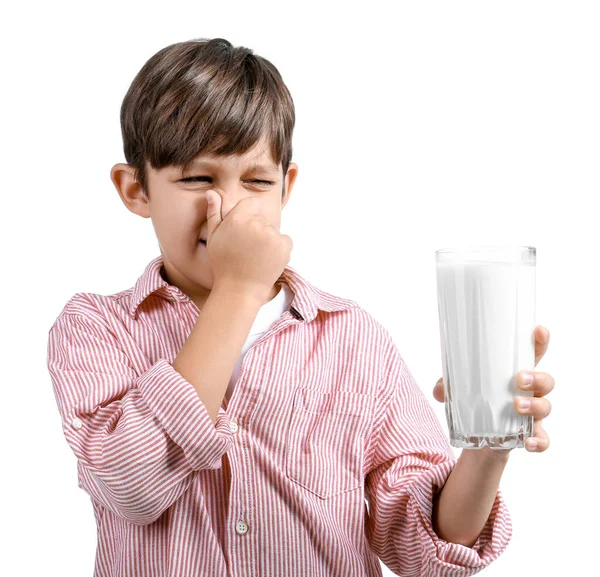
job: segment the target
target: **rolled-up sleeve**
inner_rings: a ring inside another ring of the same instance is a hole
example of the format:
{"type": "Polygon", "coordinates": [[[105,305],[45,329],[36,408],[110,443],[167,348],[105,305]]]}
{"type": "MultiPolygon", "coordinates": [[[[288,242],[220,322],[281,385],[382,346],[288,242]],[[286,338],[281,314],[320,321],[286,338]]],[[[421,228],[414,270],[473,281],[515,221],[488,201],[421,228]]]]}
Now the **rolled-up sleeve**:
{"type": "Polygon", "coordinates": [[[222,458],[233,438],[227,413],[221,409],[214,424],[195,389],[165,358],[158,359],[143,373],[136,372],[131,361],[100,318],[62,312],[49,331],[47,363],[66,439],[78,460],[78,484],[95,500],[133,524],[147,524],[153,522],[189,487],[197,470],[221,468],[222,458]]]}
{"type": "Polygon", "coordinates": [[[477,574],[497,558],[505,550],[512,535],[512,524],[508,510],[499,489],[485,527],[472,547],[443,540],[434,531],[432,521],[433,503],[436,495],[443,487],[457,462],[448,439],[433,409],[416,383],[390,336],[386,333],[387,352],[381,388],[366,463],[365,493],[369,506],[366,533],[370,546],[386,566],[396,574],[404,577],[465,576],[477,574]]]}

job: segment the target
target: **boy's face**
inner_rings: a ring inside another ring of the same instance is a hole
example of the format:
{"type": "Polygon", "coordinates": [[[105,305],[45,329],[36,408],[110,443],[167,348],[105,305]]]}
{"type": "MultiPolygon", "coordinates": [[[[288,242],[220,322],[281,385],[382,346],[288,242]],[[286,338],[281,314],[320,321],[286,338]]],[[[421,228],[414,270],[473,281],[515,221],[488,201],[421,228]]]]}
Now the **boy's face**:
{"type": "MultiPolygon", "coordinates": [[[[134,180],[134,170],[130,165],[119,163],[112,168],[111,177],[124,203],[129,210],[145,218],[151,218],[158,240],[164,264],[166,281],[179,288],[191,298],[201,310],[212,289],[214,280],[206,249],[199,245],[199,238],[206,238],[208,229],[206,218],[207,208],[206,191],[210,189],[218,192],[222,199],[221,216],[223,220],[240,200],[249,196],[259,197],[264,216],[276,229],[280,231],[281,211],[289,199],[297,174],[298,168],[295,163],[290,163],[285,179],[285,196],[282,200],[282,188],[284,184],[281,163],[277,167],[270,156],[266,140],[261,140],[255,147],[243,155],[227,157],[200,156],[195,160],[202,163],[183,173],[181,168],[169,167],[157,171],[148,167],[149,200],[144,197],[140,184],[134,180]],[[253,168],[253,165],[265,165],[273,169],[253,168]]],[[[278,287],[273,286],[268,301],[278,293],[278,287]]]]}

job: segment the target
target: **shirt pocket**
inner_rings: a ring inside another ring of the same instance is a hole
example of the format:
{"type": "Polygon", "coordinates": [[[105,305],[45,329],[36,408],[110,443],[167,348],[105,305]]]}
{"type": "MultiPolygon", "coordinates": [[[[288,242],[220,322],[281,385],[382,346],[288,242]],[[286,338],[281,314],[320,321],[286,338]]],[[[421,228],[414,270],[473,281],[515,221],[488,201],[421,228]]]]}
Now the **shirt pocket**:
{"type": "Polygon", "coordinates": [[[364,451],[366,437],[370,430],[374,397],[365,393],[349,391],[324,392],[305,388],[296,390],[287,437],[285,464],[287,477],[291,480],[322,499],[327,499],[363,486],[363,473],[364,451]]]}

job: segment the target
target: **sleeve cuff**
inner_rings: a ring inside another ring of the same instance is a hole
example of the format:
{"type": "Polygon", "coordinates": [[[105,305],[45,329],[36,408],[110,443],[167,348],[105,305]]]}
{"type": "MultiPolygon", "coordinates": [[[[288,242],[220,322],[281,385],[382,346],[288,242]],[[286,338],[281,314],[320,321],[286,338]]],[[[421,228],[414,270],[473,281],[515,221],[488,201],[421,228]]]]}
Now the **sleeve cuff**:
{"type": "Polygon", "coordinates": [[[500,489],[498,491],[489,517],[480,535],[472,547],[445,541],[434,532],[432,518],[434,496],[445,483],[458,459],[452,459],[433,466],[417,478],[409,488],[410,500],[407,508],[420,521],[417,527],[420,538],[420,543],[431,575],[452,575],[461,576],[472,575],[480,571],[501,555],[506,548],[512,536],[512,522],[500,489]],[[465,568],[474,570],[465,573],[465,568]]]}
{"type": "Polygon", "coordinates": [[[151,368],[138,379],[137,385],[143,397],[171,439],[182,448],[185,456],[193,469],[217,469],[221,467],[223,454],[227,451],[233,439],[229,416],[221,407],[214,425],[204,404],[193,386],[165,359],[159,359],[151,368]]]}

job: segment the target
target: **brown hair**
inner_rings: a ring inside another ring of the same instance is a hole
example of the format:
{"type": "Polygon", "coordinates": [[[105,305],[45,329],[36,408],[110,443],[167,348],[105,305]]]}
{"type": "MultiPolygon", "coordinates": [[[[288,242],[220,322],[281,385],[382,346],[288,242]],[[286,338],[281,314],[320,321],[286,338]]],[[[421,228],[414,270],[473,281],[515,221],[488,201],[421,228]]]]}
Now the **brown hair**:
{"type": "Polygon", "coordinates": [[[236,47],[223,38],[201,38],[170,45],[162,49],[149,59],[135,77],[123,100],[120,113],[121,128],[126,162],[135,168],[135,175],[145,194],[149,198],[146,161],[156,170],[171,166],[180,166],[184,171],[199,154],[227,155],[245,153],[265,135],[271,145],[271,156],[278,165],[281,161],[284,178],[292,156],[292,137],[295,121],[295,113],[293,100],[276,67],[266,59],[253,53],[251,49],[242,46],[236,47]]]}

